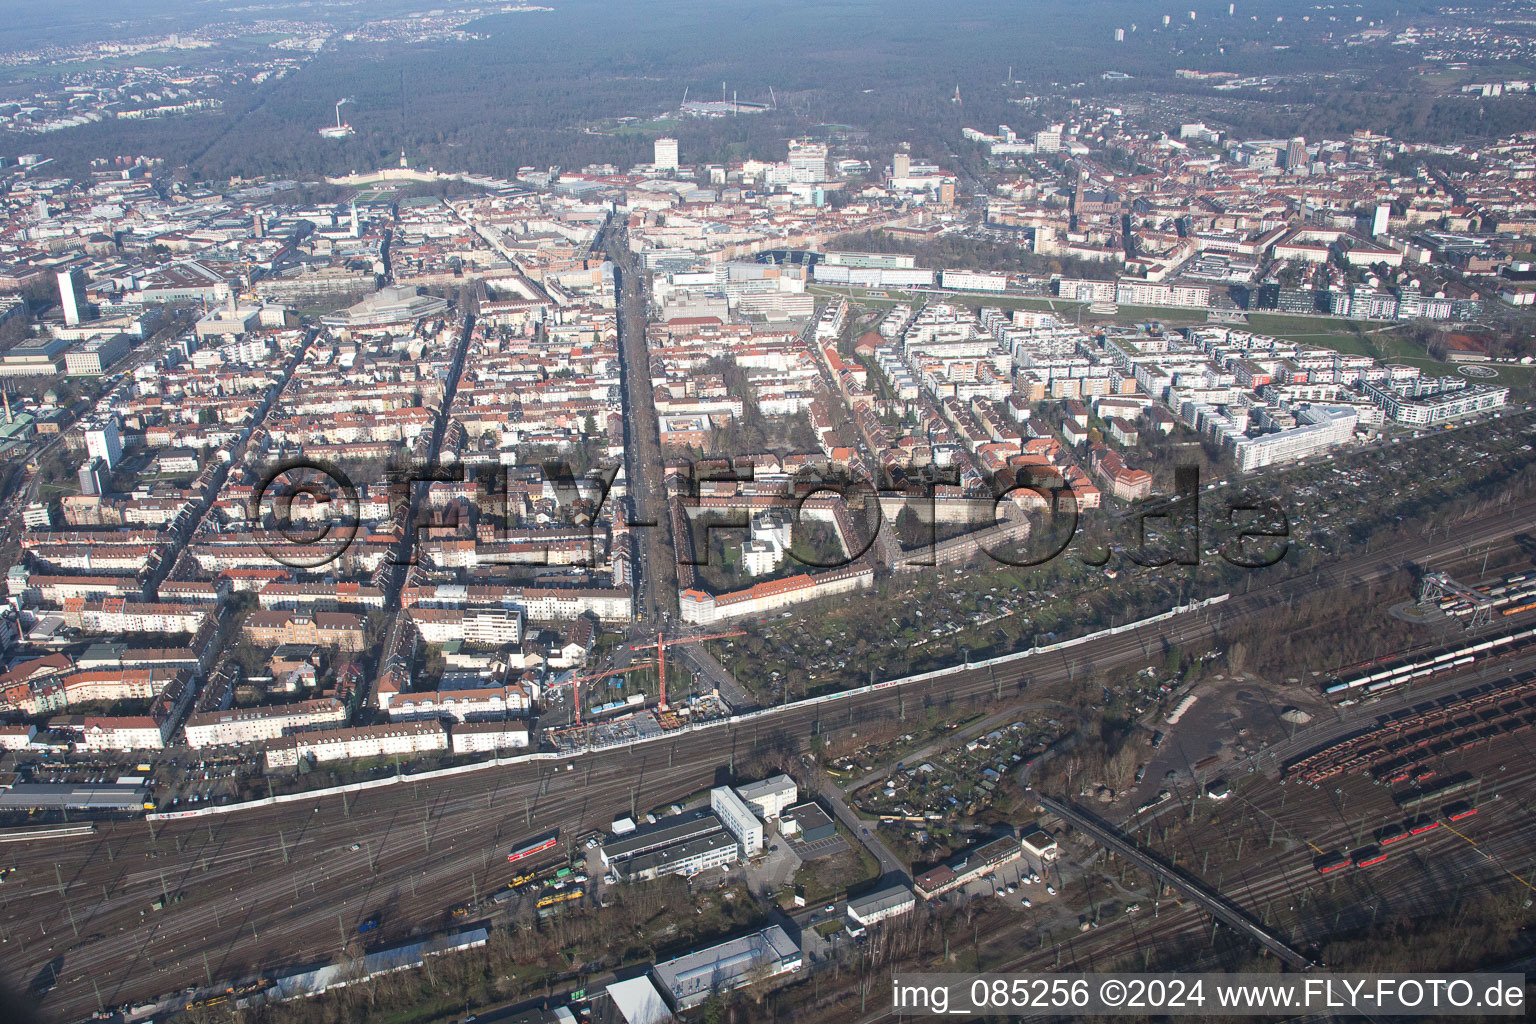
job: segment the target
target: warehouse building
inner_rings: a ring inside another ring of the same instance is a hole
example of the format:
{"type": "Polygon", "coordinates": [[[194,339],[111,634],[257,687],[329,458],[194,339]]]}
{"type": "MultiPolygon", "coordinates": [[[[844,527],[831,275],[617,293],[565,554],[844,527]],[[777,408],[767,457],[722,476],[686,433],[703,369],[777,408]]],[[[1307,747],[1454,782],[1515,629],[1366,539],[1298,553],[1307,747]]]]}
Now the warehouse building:
{"type": "Polygon", "coordinates": [[[742,855],[749,857],[763,849],[763,826],[751,809],[731,788],[722,786],[712,789],[710,794],[711,808],[725,827],[740,843],[742,855]]]}
{"type": "Polygon", "coordinates": [[[763,930],[654,965],[653,974],[660,988],[676,1012],[681,1012],[703,1003],[714,994],[739,988],[758,978],[769,978],[788,972],[798,971],[802,965],[802,952],[780,925],[773,925],[763,930]]]}

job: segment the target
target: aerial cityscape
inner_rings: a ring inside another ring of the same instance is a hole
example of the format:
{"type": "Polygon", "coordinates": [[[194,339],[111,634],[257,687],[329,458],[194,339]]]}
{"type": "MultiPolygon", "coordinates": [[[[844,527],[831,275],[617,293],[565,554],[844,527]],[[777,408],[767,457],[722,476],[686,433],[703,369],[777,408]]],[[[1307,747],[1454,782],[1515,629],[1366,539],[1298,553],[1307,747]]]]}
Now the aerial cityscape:
{"type": "MultiPolygon", "coordinates": [[[[466,2],[429,10],[402,0],[11,2],[0,30],[0,654],[0,1022],[703,1024],[1192,1015],[1243,1015],[1224,1003],[1114,1003],[1100,979],[1379,977],[1487,979],[1444,1020],[1526,1015],[1524,978],[1536,963],[1536,166],[1536,2],[1238,0],[1180,9],[1124,0],[894,0],[466,2]]],[[[1258,1019],[1400,1018],[1390,1004],[1274,1003],[1258,1019]]]]}

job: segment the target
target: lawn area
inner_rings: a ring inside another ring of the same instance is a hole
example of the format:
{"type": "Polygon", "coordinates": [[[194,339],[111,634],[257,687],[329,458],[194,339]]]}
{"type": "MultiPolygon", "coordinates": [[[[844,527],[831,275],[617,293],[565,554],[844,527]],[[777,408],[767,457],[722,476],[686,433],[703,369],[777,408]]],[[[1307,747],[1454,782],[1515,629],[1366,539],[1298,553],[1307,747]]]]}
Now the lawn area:
{"type": "Polygon", "coordinates": [[[1085,319],[1090,319],[1096,322],[1108,322],[1122,324],[1139,323],[1147,321],[1156,321],[1165,325],[1200,325],[1208,322],[1207,310],[1186,309],[1167,307],[1151,307],[1128,305],[1120,305],[1114,314],[1085,314],[1085,319]]]}
{"type": "Polygon", "coordinates": [[[849,848],[834,855],[805,862],[795,876],[794,883],[804,886],[807,905],[814,906],[844,897],[848,891],[879,876],[879,864],[839,822],[837,831],[849,848]]]}
{"type": "Polygon", "coordinates": [[[607,134],[615,136],[642,135],[648,135],[654,133],[663,134],[674,131],[680,126],[681,121],[675,118],[658,118],[647,122],[620,125],[609,130],[607,134]]]}
{"type": "Polygon", "coordinates": [[[1272,335],[1304,344],[1327,346],[1346,353],[1376,355],[1362,339],[1362,332],[1371,330],[1370,325],[1339,318],[1288,315],[1265,313],[1250,313],[1248,317],[1248,329],[1257,333],[1272,335]]]}

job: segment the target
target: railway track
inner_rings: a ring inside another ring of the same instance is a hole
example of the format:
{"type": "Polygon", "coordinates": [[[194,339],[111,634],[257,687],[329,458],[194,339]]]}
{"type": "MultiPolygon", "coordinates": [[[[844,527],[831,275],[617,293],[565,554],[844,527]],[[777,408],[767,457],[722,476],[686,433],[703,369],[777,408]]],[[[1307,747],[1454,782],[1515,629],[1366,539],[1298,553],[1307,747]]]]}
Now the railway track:
{"type": "Polygon", "coordinates": [[[222,978],[333,958],[346,936],[349,914],[361,918],[387,905],[376,941],[382,945],[437,929],[448,907],[465,901],[473,887],[488,895],[507,880],[506,847],[556,825],[575,831],[604,827],[614,817],[676,800],[713,783],[716,769],[761,747],[802,744],[808,735],[900,716],[926,703],[956,713],[1017,699],[1019,685],[1063,685],[1089,670],[1141,664],[1165,643],[1193,649],[1216,638],[1223,624],[1322,590],[1388,577],[1411,562],[1461,558],[1467,550],[1520,533],[1536,508],[1535,502],[1465,528],[1454,541],[1400,541],[1307,578],[1289,578],[1235,596],[1219,609],[1183,616],[1088,644],[987,669],[956,670],[932,680],[812,707],[790,706],[778,715],[642,746],[576,755],[568,761],[528,763],[357,794],[156,825],[123,821],[101,829],[87,841],[42,841],[28,848],[28,867],[6,886],[0,921],[11,954],[1,971],[18,988],[57,955],[65,958],[60,984],[41,1007],[46,1019],[77,1020],[97,1008],[97,997],[111,1005],[222,978]],[[165,892],[186,894],[183,902],[147,910],[165,892]]]}

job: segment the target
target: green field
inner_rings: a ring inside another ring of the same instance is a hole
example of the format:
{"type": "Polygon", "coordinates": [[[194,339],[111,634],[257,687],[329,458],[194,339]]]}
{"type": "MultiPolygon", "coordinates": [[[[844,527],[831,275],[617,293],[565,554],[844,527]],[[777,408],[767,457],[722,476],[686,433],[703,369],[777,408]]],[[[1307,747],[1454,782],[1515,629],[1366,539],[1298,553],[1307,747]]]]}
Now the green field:
{"type": "Polygon", "coordinates": [[[674,118],[658,118],[650,121],[638,123],[621,125],[606,130],[606,134],[616,136],[664,134],[675,131],[681,124],[681,120],[674,118]]]}

